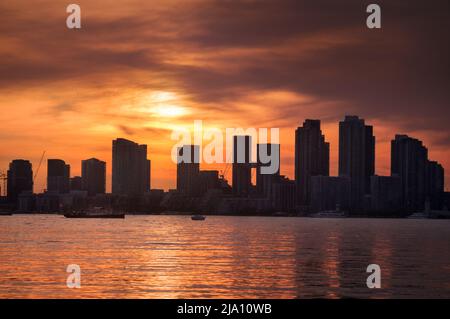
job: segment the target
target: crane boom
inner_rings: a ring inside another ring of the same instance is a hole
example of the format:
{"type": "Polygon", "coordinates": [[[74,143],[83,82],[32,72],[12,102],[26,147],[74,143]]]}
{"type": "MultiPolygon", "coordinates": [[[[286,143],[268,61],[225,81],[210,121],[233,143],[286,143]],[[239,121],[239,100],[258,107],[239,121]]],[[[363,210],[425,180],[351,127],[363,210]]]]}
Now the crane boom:
{"type": "Polygon", "coordinates": [[[33,178],[33,182],[35,182],[37,176],[41,166],[44,156],[46,152],[45,150],[44,150],[41,157],[37,168],[33,178]]]}

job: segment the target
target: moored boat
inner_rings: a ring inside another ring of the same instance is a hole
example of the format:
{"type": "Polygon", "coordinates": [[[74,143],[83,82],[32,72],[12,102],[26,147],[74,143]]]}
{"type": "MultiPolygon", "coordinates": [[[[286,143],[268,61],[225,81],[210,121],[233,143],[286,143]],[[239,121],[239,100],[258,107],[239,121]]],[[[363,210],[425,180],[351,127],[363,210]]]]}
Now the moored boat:
{"type": "Polygon", "coordinates": [[[125,214],[123,213],[114,212],[110,210],[104,209],[100,207],[95,207],[91,210],[87,211],[74,211],[68,212],[64,214],[64,217],[69,218],[121,218],[121,219],[125,218],[125,214]]]}

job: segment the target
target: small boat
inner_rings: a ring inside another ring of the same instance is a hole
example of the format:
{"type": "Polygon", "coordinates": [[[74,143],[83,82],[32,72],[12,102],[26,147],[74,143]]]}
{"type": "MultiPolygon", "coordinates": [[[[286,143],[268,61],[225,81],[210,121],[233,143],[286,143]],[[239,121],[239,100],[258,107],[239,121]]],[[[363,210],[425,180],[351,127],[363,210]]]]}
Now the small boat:
{"type": "Polygon", "coordinates": [[[67,213],[63,215],[65,216],[63,217],[70,218],[116,218],[123,219],[125,218],[125,214],[117,214],[113,213],[107,214],[100,214],[80,213],[67,213]]]}
{"type": "Polygon", "coordinates": [[[64,217],[69,218],[118,218],[122,219],[126,217],[124,213],[120,213],[114,212],[110,210],[101,208],[102,207],[94,207],[92,210],[88,211],[71,211],[64,214],[64,217]]]}
{"type": "Polygon", "coordinates": [[[191,219],[197,221],[202,221],[206,219],[206,217],[202,215],[193,215],[192,214],[191,219]]]}

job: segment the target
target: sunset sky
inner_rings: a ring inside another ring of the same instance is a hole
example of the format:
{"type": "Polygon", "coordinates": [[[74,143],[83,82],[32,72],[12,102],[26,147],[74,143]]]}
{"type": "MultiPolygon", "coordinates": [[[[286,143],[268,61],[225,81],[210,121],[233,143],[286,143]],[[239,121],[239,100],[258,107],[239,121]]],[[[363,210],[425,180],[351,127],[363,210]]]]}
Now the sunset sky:
{"type": "Polygon", "coordinates": [[[450,96],[449,1],[301,1],[259,1],[167,0],[161,1],[113,0],[36,0],[32,1],[15,0],[0,2],[0,171],[6,171],[10,160],[20,158],[29,159],[36,169],[42,153],[46,149],[45,161],[35,182],[35,192],[46,187],[46,159],[61,158],[71,165],[72,176],[81,174],[81,159],[96,157],[107,162],[107,190],[111,188],[111,141],[120,136],[148,146],[148,156],[152,161],[152,188],[175,188],[176,167],[169,157],[174,142],[169,138],[173,128],[192,128],[194,120],[203,120],[204,126],[223,129],[229,127],[278,127],[281,134],[281,173],[293,177],[294,131],[306,118],[321,119],[324,133],[331,146],[331,174],[337,174],[338,122],[347,114],[358,115],[374,126],[376,141],[376,174],[390,174],[390,141],[397,132],[421,139],[428,148],[430,159],[440,161],[446,170],[446,189],[450,187],[450,96]],[[382,30],[371,30],[366,27],[366,5],[375,2],[382,7],[382,30]],[[72,31],[66,27],[66,5],[77,2],[81,7],[82,29],[72,31]]]}

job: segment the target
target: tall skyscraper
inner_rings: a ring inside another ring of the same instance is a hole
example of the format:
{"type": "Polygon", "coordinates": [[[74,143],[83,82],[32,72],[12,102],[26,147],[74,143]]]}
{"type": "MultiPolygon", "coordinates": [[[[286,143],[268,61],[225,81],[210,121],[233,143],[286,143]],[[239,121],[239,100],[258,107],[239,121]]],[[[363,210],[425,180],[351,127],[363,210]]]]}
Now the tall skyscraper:
{"type": "Polygon", "coordinates": [[[64,193],[68,193],[70,190],[70,165],[66,164],[63,160],[57,159],[48,159],[47,180],[47,190],[51,192],[64,193]]]}
{"type": "Polygon", "coordinates": [[[233,136],[233,153],[232,176],[232,190],[234,195],[241,196],[248,196],[250,193],[252,185],[251,182],[251,170],[252,166],[251,161],[251,149],[252,145],[251,140],[251,136],[233,136]]]}
{"type": "Polygon", "coordinates": [[[112,194],[135,195],[140,195],[150,190],[150,178],[151,162],[147,158],[147,145],[140,145],[132,141],[121,138],[112,141],[112,194]]]}
{"type": "Polygon", "coordinates": [[[200,149],[198,145],[184,145],[178,149],[177,170],[177,190],[185,195],[190,196],[195,196],[199,195],[200,189],[200,178],[199,180],[200,165],[199,161],[200,149]]]}
{"type": "Polygon", "coordinates": [[[339,176],[350,176],[351,209],[364,209],[364,199],[365,195],[370,193],[370,177],[375,173],[375,139],[372,126],[365,125],[364,120],[356,116],[346,116],[344,120],[339,123],[339,176]]]}
{"type": "Polygon", "coordinates": [[[82,189],[88,192],[88,196],[93,196],[97,194],[105,194],[106,174],[106,162],[102,161],[95,158],[90,158],[92,159],[82,160],[82,189]]]}
{"type": "Polygon", "coordinates": [[[280,176],[280,144],[269,144],[257,144],[257,158],[256,187],[258,194],[259,194],[265,197],[271,197],[272,187],[277,180],[280,176]],[[267,156],[271,158],[276,157],[278,164],[278,168],[275,173],[271,174],[262,174],[262,167],[266,166],[275,165],[275,163],[263,163],[267,162],[261,158],[261,154],[260,150],[263,148],[266,148],[263,153],[267,152],[267,156]]]}
{"type": "Polygon", "coordinates": [[[400,176],[401,199],[403,208],[411,211],[424,209],[425,196],[426,192],[426,171],[428,152],[420,140],[404,135],[396,135],[394,140],[391,141],[391,176],[400,176]]]}
{"type": "Polygon", "coordinates": [[[314,120],[308,119],[304,121],[303,126],[297,128],[295,136],[295,178],[297,190],[297,200],[299,205],[304,206],[308,206],[310,203],[310,195],[311,190],[310,185],[312,176],[329,176],[329,143],[325,141],[325,137],[322,133],[320,125],[321,124],[320,120],[314,120]]]}
{"type": "Polygon", "coordinates": [[[426,174],[426,195],[430,203],[430,207],[433,209],[441,209],[443,205],[444,189],[444,181],[445,177],[444,173],[444,169],[441,164],[435,161],[427,161],[426,174]]]}
{"type": "Polygon", "coordinates": [[[33,185],[32,164],[27,160],[18,159],[12,161],[9,165],[9,169],[7,173],[7,198],[9,202],[16,204],[18,197],[22,192],[27,191],[33,192],[33,185]]]}

